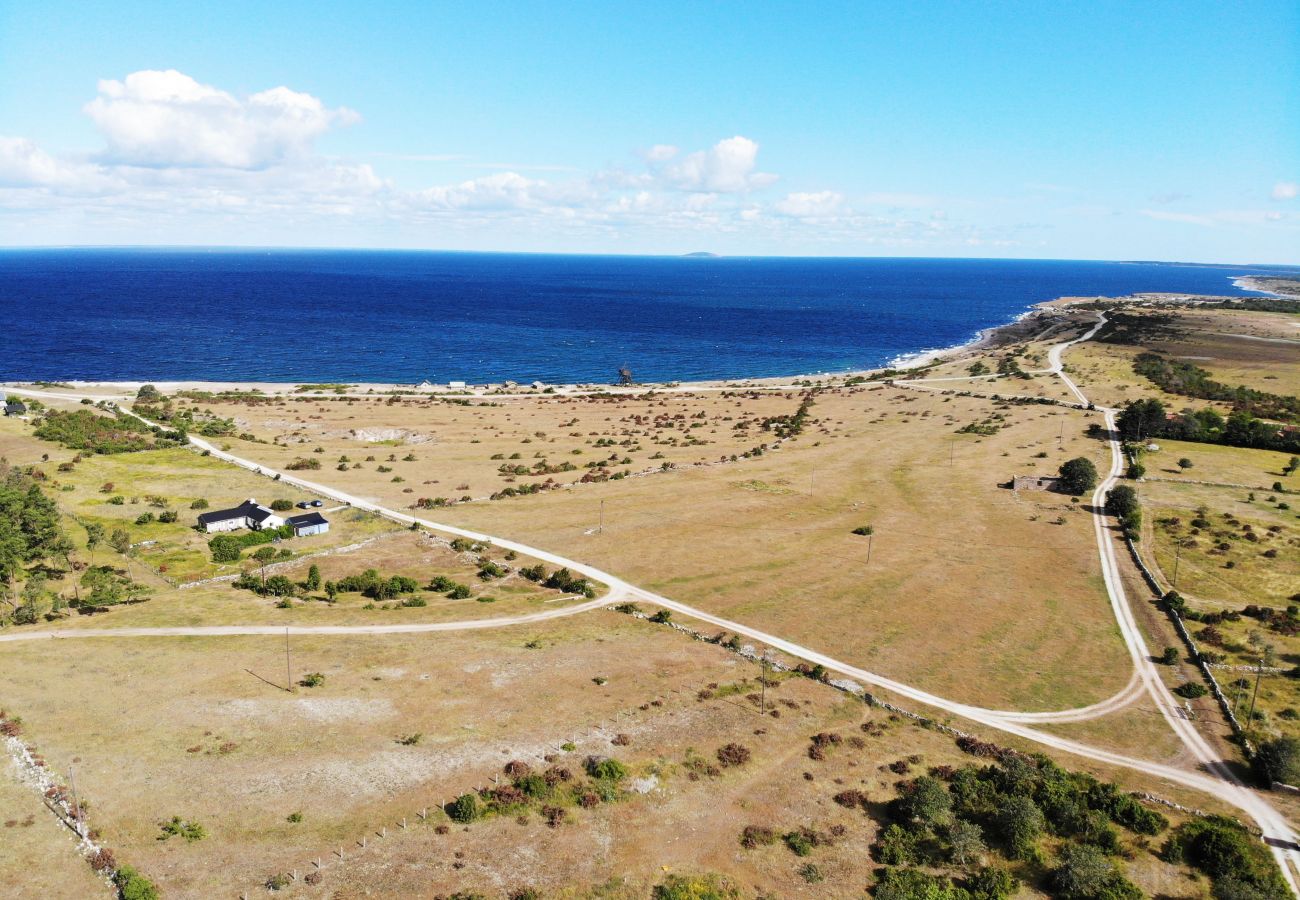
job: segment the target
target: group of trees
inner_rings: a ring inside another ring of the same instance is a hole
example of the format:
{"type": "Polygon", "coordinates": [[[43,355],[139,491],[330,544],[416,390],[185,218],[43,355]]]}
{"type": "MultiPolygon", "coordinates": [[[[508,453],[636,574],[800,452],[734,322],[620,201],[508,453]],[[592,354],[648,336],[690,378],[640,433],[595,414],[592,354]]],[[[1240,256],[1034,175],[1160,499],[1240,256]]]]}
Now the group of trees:
{"type": "Polygon", "coordinates": [[[1134,371],[1145,376],[1165,391],[1204,400],[1222,401],[1231,404],[1235,411],[1282,421],[1300,421],[1300,397],[1270,393],[1242,386],[1231,386],[1211,379],[1209,372],[1185,360],[1171,359],[1152,353],[1141,353],[1134,360],[1134,371]]]}
{"type": "Polygon", "coordinates": [[[977,867],[958,883],[922,872],[917,866],[955,865],[963,868],[975,866],[987,858],[994,847],[1011,859],[1027,861],[1047,870],[1053,896],[1083,900],[1091,898],[1137,899],[1142,894],[1122,873],[1120,829],[1151,837],[1167,829],[1168,821],[1113,785],[1084,774],[1066,771],[1042,756],[1030,757],[1007,753],[994,765],[942,770],[901,783],[899,796],[888,807],[891,823],[881,831],[872,853],[887,868],[873,892],[876,898],[895,900],[946,897],[955,900],[990,900],[1012,896],[1018,888],[1015,879],[1004,869],[994,866],[977,867]],[[1048,860],[1042,840],[1050,835],[1065,841],[1054,864],[1048,860]]]}
{"type": "Polygon", "coordinates": [[[1162,438],[1300,453],[1300,429],[1286,428],[1274,422],[1258,419],[1245,410],[1236,410],[1226,418],[1214,409],[1186,410],[1173,415],[1159,399],[1131,400],[1116,418],[1121,438],[1128,441],[1143,441],[1156,438],[1162,438]]]}
{"type": "Polygon", "coordinates": [[[197,412],[191,409],[177,408],[169,398],[158,404],[139,402],[134,404],[133,411],[147,419],[152,421],[165,423],[179,433],[195,432],[208,437],[218,437],[236,434],[236,426],[233,419],[224,419],[208,413],[197,412]]]}
{"type": "Polygon", "coordinates": [[[285,525],[280,527],[246,531],[238,534],[230,533],[221,533],[209,540],[208,545],[213,562],[219,563],[234,562],[241,558],[242,550],[249,547],[272,543],[278,540],[291,539],[294,535],[292,526],[285,525]]]}
{"type": "Polygon", "coordinates": [[[101,523],[89,523],[86,527],[86,545],[92,561],[73,585],[74,596],[66,599],[51,588],[51,581],[79,568],[73,561],[74,544],[61,527],[57,506],[32,477],[0,460],[0,596],[5,608],[0,608],[0,622],[7,620],[17,624],[33,624],[44,615],[61,613],[65,605],[94,609],[144,599],[150,591],[113,566],[95,564],[95,552],[105,541],[118,553],[127,554],[131,547],[131,537],[125,529],[116,529],[109,535],[101,523]],[[60,564],[61,571],[52,567],[50,563],[60,564]],[[21,590],[16,586],[21,577],[23,581],[21,590]]]}
{"type": "Polygon", "coordinates": [[[152,449],[181,444],[187,440],[183,433],[150,427],[138,420],[119,411],[110,416],[87,409],[79,409],[74,411],[48,410],[38,422],[34,433],[38,438],[59,443],[69,448],[88,451],[98,454],[111,454],[152,449]]]}
{"type": "Polygon", "coordinates": [[[1140,538],[1142,517],[1139,499],[1136,491],[1130,485],[1118,485],[1107,492],[1105,504],[1105,509],[1108,514],[1117,518],[1126,536],[1135,541],[1140,538]]]}

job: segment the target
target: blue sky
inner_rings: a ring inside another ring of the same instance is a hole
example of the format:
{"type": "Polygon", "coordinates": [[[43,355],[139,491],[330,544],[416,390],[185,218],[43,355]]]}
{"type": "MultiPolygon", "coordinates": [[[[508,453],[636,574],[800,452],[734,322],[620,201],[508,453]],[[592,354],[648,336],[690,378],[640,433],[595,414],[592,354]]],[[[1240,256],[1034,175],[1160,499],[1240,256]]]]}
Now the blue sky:
{"type": "Polygon", "coordinates": [[[1270,3],[508,3],[20,3],[0,0],[0,244],[243,244],[603,252],[1049,257],[1300,263],[1300,3],[1270,3]]]}

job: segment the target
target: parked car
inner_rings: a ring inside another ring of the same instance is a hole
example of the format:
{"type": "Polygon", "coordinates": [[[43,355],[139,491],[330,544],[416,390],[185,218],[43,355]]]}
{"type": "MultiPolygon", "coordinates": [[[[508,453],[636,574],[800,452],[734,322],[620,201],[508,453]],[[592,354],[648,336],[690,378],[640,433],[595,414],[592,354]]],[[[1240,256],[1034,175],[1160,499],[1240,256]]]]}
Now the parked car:
{"type": "Polygon", "coordinates": [[[308,509],[313,505],[311,501],[301,501],[296,504],[298,508],[303,509],[308,509]]]}
{"type": "Polygon", "coordinates": [[[323,506],[323,501],[318,499],[311,501],[310,506],[318,508],[323,506]]]}

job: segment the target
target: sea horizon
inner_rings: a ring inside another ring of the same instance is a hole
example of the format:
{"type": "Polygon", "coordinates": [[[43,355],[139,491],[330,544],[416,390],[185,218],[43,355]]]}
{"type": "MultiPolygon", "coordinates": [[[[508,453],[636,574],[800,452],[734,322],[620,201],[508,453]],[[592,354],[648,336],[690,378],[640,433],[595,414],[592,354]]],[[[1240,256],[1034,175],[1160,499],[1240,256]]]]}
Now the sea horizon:
{"type": "Polygon", "coordinates": [[[1245,296],[1234,279],[1296,270],[1288,265],[982,258],[571,254],[385,249],[192,247],[0,248],[0,309],[9,325],[10,349],[0,366],[0,380],[283,382],[609,382],[626,365],[640,382],[694,381],[850,372],[961,345],[1059,296],[1105,296],[1160,292],[1245,296]]]}

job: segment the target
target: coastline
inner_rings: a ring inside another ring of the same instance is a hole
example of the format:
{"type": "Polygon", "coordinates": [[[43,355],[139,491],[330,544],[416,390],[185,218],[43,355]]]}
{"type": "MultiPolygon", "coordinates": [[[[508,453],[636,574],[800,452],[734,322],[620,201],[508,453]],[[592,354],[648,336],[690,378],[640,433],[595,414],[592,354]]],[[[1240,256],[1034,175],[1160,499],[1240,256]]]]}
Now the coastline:
{"type": "MultiPolygon", "coordinates": [[[[1073,312],[1075,307],[1102,301],[1119,304],[1234,300],[1234,296],[1166,293],[1141,293],[1121,297],[1067,296],[1036,303],[1010,321],[982,329],[965,343],[899,354],[878,368],[819,372],[785,376],[756,376],[739,378],[641,383],[625,386],[592,382],[519,384],[514,382],[415,385],[395,382],[347,382],[343,391],[335,383],[179,380],[131,380],[111,381],[69,380],[54,382],[11,381],[0,383],[0,391],[7,389],[45,393],[57,399],[60,386],[114,400],[132,396],[143,384],[150,383],[164,393],[183,391],[216,393],[241,391],[283,396],[375,396],[394,395],[504,399],[562,397],[597,393],[642,394],[651,391],[685,392],[760,389],[796,389],[831,380],[880,377],[884,373],[916,373],[924,369],[1010,344],[1044,336],[1058,329],[1086,323],[1073,312]]],[[[1232,279],[1238,289],[1283,296],[1260,288],[1251,276],[1232,279]]]]}

